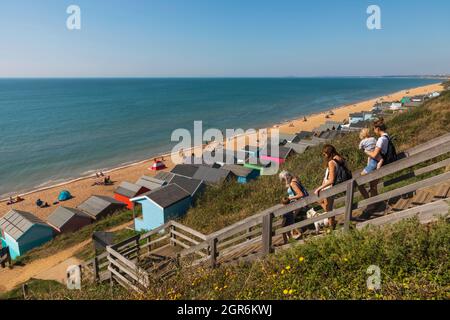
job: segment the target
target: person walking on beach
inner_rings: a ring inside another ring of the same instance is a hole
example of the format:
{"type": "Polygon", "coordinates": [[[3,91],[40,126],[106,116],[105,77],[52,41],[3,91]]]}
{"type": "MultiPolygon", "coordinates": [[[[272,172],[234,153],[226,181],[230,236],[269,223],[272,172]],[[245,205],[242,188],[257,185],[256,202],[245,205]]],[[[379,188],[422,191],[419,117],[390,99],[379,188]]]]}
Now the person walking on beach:
{"type": "MultiPolygon", "coordinates": [[[[326,168],[325,174],[322,185],[315,190],[315,194],[320,198],[320,192],[329,189],[333,186],[341,183],[352,178],[351,173],[348,169],[345,160],[337,151],[334,146],[328,144],[323,147],[322,153],[325,160],[325,164],[326,168]]],[[[323,199],[320,204],[325,212],[326,213],[333,211],[334,201],[334,196],[323,199]]],[[[335,230],[336,224],[336,220],[334,216],[328,220],[331,227],[335,230]]]]}
{"type": "MultiPolygon", "coordinates": [[[[397,154],[395,148],[387,131],[387,127],[384,122],[384,118],[380,118],[373,122],[375,134],[379,137],[376,143],[375,149],[371,152],[367,152],[368,156],[374,159],[381,157],[383,166],[391,163],[397,161],[397,154]]],[[[358,186],[360,192],[365,199],[379,195],[378,194],[377,186],[380,180],[374,180],[369,183],[369,191],[368,193],[364,185],[358,186]]],[[[370,205],[364,213],[366,216],[371,210],[375,209],[375,205],[370,205]]]]}
{"type": "MultiPolygon", "coordinates": [[[[309,196],[308,192],[301,183],[299,179],[289,172],[287,171],[282,171],[279,175],[280,180],[287,186],[288,197],[282,200],[282,204],[287,205],[297,201],[305,197],[309,196]]],[[[283,215],[282,227],[286,227],[295,223],[296,216],[301,212],[299,211],[293,211],[283,215]]],[[[294,229],[290,232],[283,234],[283,239],[286,244],[291,237],[297,240],[301,237],[301,233],[298,229],[294,229]]]]}

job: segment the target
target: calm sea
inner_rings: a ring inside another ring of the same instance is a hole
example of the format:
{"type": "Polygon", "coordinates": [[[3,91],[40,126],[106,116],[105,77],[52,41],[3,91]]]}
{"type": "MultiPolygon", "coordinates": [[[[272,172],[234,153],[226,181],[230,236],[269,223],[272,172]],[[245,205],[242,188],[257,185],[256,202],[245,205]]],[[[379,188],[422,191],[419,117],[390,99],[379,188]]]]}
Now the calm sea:
{"type": "Polygon", "coordinates": [[[193,120],[202,120],[205,128],[256,128],[275,123],[291,118],[316,112],[405,89],[437,82],[433,80],[409,78],[297,78],[269,79],[0,79],[0,198],[12,192],[24,191],[79,177],[95,170],[109,168],[144,159],[169,150],[171,132],[177,128],[193,129],[193,120]]]}

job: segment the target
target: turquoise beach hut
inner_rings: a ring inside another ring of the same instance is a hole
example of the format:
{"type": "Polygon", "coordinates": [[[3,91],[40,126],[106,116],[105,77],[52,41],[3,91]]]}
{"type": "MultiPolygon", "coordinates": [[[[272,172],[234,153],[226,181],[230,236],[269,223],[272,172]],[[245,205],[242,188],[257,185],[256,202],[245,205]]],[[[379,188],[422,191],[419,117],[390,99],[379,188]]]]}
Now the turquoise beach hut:
{"type": "Polygon", "coordinates": [[[223,166],[223,169],[231,171],[237,178],[237,182],[241,184],[245,184],[257,178],[260,174],[260,170],[258,170],[251,168],[246,167],[239,165],[231,165],[227,164],[223,166]]]}
{"type": "Polygon", "coordinates": [[[191,194],[176,184],[169,184],[156,190],[141,195],[130,200],[135,204],[134,208],[137,208],[136,203],[142,206],[142,217],[136,217],[136,210],[134,210],[134,216],[135,230],[139,232],[142,231],[149,231],[161,226],[171,220],[181,217],[187,212],[191,205],[192,201],[191,194]]]}
{"type": "Polygon", "coordinates": [[[30,250],[52,240],[54,233],[53,228],[32,214],[31,213],[17,210],[12,210],[0,219],[1,239],[2,247],[8,247],[10,252],[11,258],[15,259],[30,250]]]}

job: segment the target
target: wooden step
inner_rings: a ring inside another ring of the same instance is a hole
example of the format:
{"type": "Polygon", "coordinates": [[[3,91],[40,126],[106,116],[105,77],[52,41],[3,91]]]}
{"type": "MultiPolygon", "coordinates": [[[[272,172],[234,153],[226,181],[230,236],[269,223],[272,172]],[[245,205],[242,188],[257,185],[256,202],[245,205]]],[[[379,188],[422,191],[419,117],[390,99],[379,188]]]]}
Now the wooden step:
{"type": "Polygon", "coordinates": [[[442,184],[444,185],[439,186],[435,192],[434,193],[434,198],[437,199],[444,199],[450,196],[450,185],[446,184],[442,184]]]}
{"type": "Polygon", "coordinates": [[[411,204],[411,206],[418,206],[423,205],[429,203],[433,200],[433,194],[430,192],[421,190],[417,192],[416,196],[412,199],[411,204]]]}
{"type": "Polygon", "coordinates": [[[401,198],[391,207],[391,211],[401,211],[407,209],[410,205],[412,201],[412,198],[408,198],[404,199],[405,198],[401,198]]]}

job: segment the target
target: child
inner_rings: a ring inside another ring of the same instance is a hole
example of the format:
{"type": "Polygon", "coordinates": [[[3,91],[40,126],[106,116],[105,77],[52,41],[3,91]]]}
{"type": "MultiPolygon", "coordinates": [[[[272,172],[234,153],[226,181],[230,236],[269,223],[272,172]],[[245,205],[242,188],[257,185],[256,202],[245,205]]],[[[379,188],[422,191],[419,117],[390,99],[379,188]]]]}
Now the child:
{"type": "MultiPolygon", "coordinates": [[[[375,150],[376,145],[377,141],[374,137],[370,137],[369,130],[368,128],[363,128],[360,133],[360,137],[361,141],[359,145],[359,149],[362,150],[367,153],[372,152],[375,150]]],[[[383,158],[379,154],[375,159],[370,157],[368,157],[368,163],[367,165],[362,172],[361,175],[366,175],[382,167],[383,163],[383,158]]]]}

